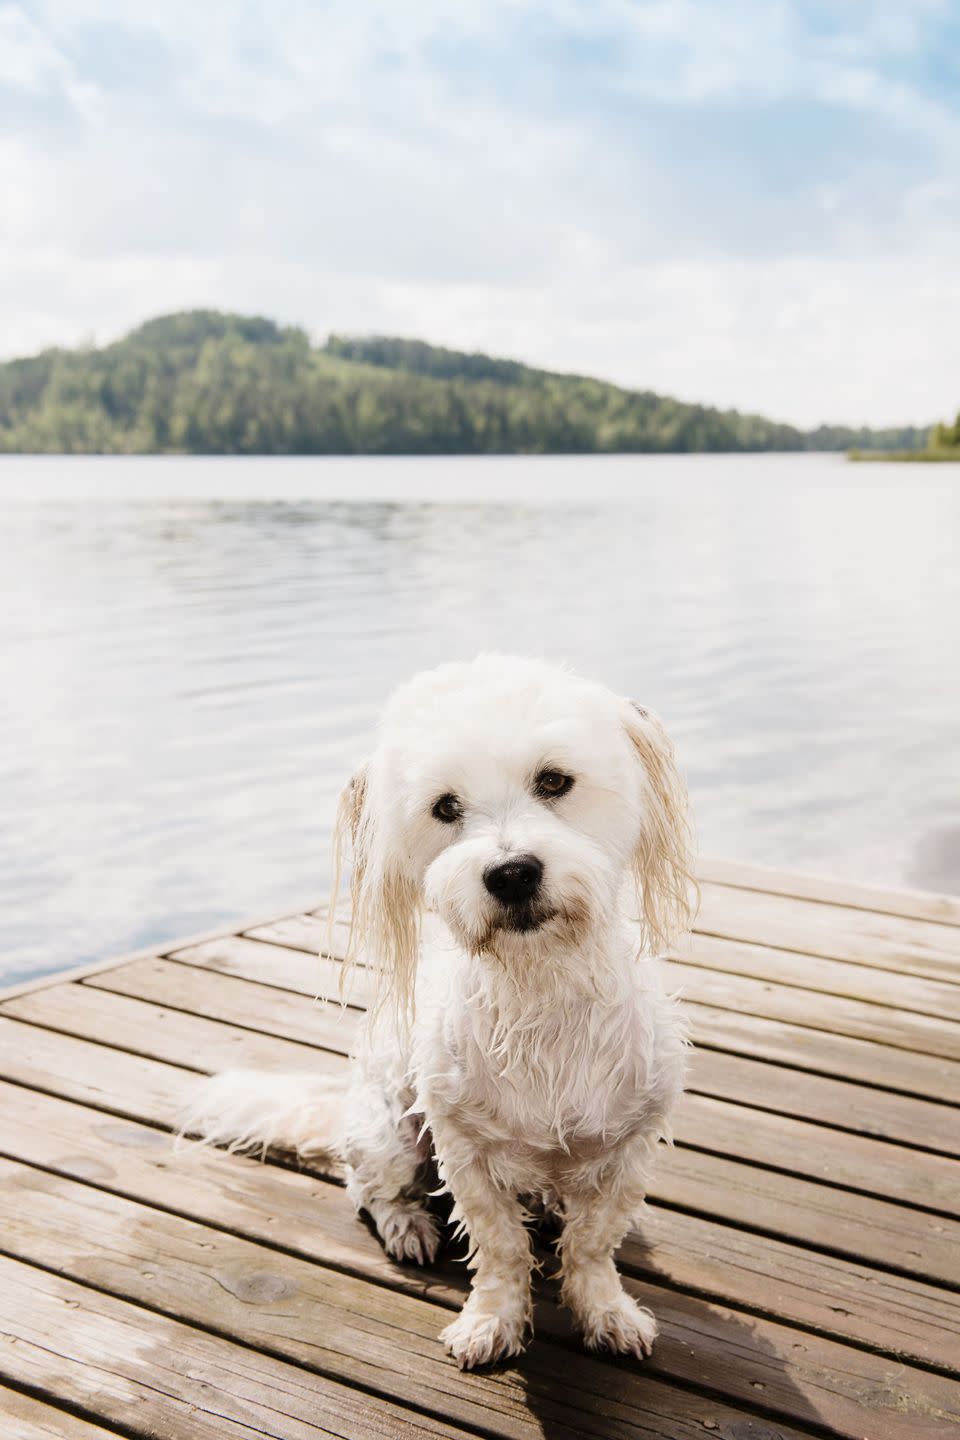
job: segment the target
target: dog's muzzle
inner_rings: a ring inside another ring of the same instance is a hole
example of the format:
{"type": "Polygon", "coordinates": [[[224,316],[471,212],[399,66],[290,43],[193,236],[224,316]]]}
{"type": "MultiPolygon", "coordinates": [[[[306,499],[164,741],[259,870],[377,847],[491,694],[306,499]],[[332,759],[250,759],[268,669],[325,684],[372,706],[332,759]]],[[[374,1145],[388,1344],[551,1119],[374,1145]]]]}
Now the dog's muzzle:
{"type": "Polygon", "coordinates": [[[501,928],[523,931],[538,928],[546,917],[539,900],[544,867],[541,861],[533,855],[521,855],[489,867],[483,874],[484,886],[505,910],[501,928]]]}

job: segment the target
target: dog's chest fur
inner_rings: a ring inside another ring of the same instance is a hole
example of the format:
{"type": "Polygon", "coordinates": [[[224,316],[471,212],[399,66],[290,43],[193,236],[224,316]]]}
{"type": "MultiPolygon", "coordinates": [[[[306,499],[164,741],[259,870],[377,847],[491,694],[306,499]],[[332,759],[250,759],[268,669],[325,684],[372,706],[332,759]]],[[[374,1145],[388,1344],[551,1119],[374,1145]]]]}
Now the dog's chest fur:
{"type": "Polygon", "coordinates": [[[430,1124],[443,1117],[481,1149],[513,1156],[524,1166],[534,1160],[546,1168],[597,1163],[604,1154],[652,1128],[667,1129],[667,1117],[682,1086],[684,1043],[676,1005],[663,994],[651,972],[627,954],[623,968],[612,967],[601,984],[576,978],[520,989],[488,962],[471,961],[430,989],[438,1001],[422,1019],[414,1063],[418,1102],[430,1124]]]}

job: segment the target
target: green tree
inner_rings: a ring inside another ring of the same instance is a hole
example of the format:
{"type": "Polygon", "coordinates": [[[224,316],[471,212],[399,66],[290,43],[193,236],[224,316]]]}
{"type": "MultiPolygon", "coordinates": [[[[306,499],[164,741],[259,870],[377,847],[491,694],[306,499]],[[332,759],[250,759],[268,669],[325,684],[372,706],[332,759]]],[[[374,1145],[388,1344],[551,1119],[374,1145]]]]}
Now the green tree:
{"type": "MultiPolygon", "coordinates": [[[[199,310],[152,319],[115,344],[98,349],[56,350],[0,365],[0,451],[240,454],[400,454],[727,451],[919,447],[927,437],[915,430],[876,432],[827,427],[808,433],[752,415],[684,404],[648,391],[630,391],[587,377],[546,372],[514,361],[444,349],[404,338],[331,336],[325,345],[313,346],[304,331],[262,318],[199,310]]],[[[958,427],[939,426],[937,445],[959,444],[958,427]]]]}

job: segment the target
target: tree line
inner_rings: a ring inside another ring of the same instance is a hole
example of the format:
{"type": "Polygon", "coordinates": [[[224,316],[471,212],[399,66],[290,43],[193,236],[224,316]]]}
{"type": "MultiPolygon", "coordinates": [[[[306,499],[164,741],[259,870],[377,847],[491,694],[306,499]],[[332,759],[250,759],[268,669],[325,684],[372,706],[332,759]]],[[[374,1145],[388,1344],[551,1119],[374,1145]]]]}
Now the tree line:
{"type": "Polygon", "coordinates": [[[554,374],[512,361],[458,352],[400,338],[331,336],[324,345],[312,345],[305,331],[259,318],[195,310],[151,320],[117,342],[100,348],[55,349],[0,365],[0,450],[9,452],[259,454],[467,454],[817,450],[914,448],[925,443],[927,433],[910,427],[880,432],[828,426],[807,432],[754,415],[684,403],[650,392],[631,391],[584,376],[554,374]]]}
{"type": "Polygon", "coordinates": [[[931,451],[943,450],[947,451],[956,449],[960,453],[960,411],[958,411],[954,425],[944,422],[936,424],[931,431],[929,443],[931,451]]]}

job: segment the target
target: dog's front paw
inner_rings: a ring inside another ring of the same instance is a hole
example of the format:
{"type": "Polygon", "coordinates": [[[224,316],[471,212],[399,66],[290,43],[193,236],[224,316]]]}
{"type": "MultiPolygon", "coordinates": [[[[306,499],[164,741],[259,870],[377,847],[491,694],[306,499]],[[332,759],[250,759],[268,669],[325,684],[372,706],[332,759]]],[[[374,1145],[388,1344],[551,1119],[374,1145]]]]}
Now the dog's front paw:
{"type": "Polygon", "coordinates": [[[649,1356],[658,1333],[657,1321],[651,1311],[642,1307],[630,1296],[624,1292],[612,1303],[578,1315],[578,1321],[586,1347],[591,1350],[605,1350],[623,1354],[631,1354],[641,1359],[649,1356]]]}
{"type": "Polygon", "coordinates": [[[397,1207],[379,1220],[379,1228],[385,1250],[394,1260],[411,1262],[422,1265],[432,1264],[436,1256],[440,1238],[437,1222],[427,1210],[397,1207]]]}
{"type": "Polygon", "coordinates": [[[504,1316],[474,1308],[468,1303],[456,1319],[442,1331],[440,1337],[448,1354],[452,1355],[460,1369],[470,1369],[491,1364],[518,1354],[523,1350],[527,1328],[525,1318],[504,1316]]]}

